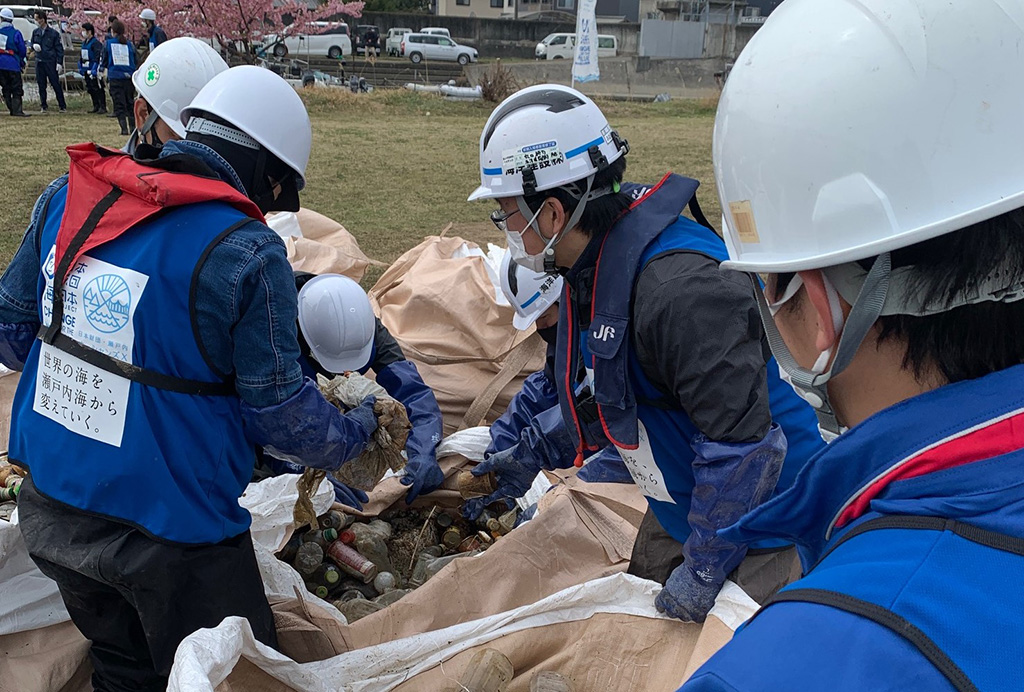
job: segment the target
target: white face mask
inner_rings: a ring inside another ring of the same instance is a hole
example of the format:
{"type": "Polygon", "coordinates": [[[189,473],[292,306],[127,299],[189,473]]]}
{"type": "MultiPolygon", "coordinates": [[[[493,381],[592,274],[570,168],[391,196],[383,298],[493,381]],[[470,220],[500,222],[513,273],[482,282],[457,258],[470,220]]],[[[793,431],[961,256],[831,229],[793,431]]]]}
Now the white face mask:
{"type": "MultiPolygon", "coordinates": [[[[823,276],[824,283],[830,307],[837,344],[844,325],[844,318],[839,300],[839,294],[828,279],[823,276]]],[[[823,405],[821,398],[816,392],[802,388],[794,383],[790,374],[779,364],[780,378],[788,384],[799,397],[817,409],[823,405]]],[[[769,311],[773,317],[779,312],[785,303],[792,299],[803,285],[800,275],[796,273],[780,300],[768,304],[769,311]]],[[[809,371],[815,374],[823,374],[829,366],[834,346],[820,353],[809,371]]],[[[824,429],[818,425],[819,434],[826,443],[832,443],[841,433],[848,431],[848,427],[842,426],[838,434],[824,429]]]]}
{"type": "Polygon", "coordinates": [[[535,272],[541,272],[545,271],[544,265],[546,256],[549,251],[553,252],[553,247],[558,235],[548,241],[544,249],[540,254],[532,255],[528,253],[523,238],[523,233],[534,231],[533,224],[542,209],[538,209],[529,219],[523,232],[519,233],[506,229],[505,233],[508,245],[513,261],[520,266],[535,272]]]}

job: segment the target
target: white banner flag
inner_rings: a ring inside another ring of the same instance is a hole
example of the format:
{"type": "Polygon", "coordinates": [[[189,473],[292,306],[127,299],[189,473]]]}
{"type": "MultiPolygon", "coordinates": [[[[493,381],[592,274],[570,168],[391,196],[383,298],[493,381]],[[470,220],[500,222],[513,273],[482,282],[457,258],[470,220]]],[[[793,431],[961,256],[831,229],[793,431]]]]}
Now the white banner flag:
{"type": "Polygon", "coordinates": [[[596,22],[596,0],[581,0],[577,16],[574,58],[572,77],[575,82],[599,81],[597,23],[596,22]]]}

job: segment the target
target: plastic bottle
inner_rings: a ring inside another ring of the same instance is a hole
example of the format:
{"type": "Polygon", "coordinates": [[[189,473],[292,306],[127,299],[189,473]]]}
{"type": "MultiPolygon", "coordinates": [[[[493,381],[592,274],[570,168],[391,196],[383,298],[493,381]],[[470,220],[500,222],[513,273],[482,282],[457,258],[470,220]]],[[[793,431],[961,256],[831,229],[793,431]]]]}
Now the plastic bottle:
{"type": "Polygon", "coordinates": [[[494,512],[485,508],[474,522],[477,527],[481,529],[487,529],[489,522],[497,518],[494,512]]]}
{"type": "Polygon", "coordinates": [[[357,551],[376,566],[378,572],[390,572],[394,574],[396,570],[391,562],[388,548],[385,540],[385,536],[378,525],[391,527],[383,522],[375,522],[379,525],[370,524],[354,524],[350,529],[355,535],[355,541],[353,545],[357,551]]]}
{"type": "Polygon", "coordinates": [[[425,582],[434,576],[454,560],[466,557],[472,557],[480,553],[480,550],[475,550],[468,552],[455,554],[434,559],[426,565],[425,582]]]}
{"type": "Polygon", "coordinates": [[[409,579],[409,585],[416,587],[421,586],[427,579],[427,568],[432,561],[438,557],[428,552],[424,551],[419,553],[411,575],[409,579]]]}
{"type": "Polygon", "coordinates": [[[559,673],[552,671],[540,671],[533,676],[530,686],[530,692],[574,692],[574,687],[569,680],[559,673]]]}
{"type": "MultiPolygon", "coordinates": [[[[376,565],[350,546],[346,545],[338,539],[328,547],[327,556],[344,572],[366,583],[372,582],[378,573],[376,565]]],[[[306,545],[317,545],[315,543],[306,545]]]]}
{"type": "Polygon", "coordinates": [[[346,618],[349,623],[354,622],[366,616],[382,610],[384,606],[362,598],[356,598],[342,603],[338,609],[346,618]]]}
{"type": "Polygon", "coordinates": [[[488,648],[480,651],[475,654],[460,678],[459,682],[465,692],[504,692],[514,676],[514,669],[509,659],[503,654],[497,650],[488,648]]]}
{"type": "Polygon", "coordinates": [[[324,558],[324,550],[316,543],[308,542],[300,545],[297,551],[294,563],[295,568],[306,578],[310,577],[319,569],[323,562],[324,558]]]}
{"type": "Polygon", "coordinates": [[[384,607],[386,607],[396,602],[409,593],[411,593],[411,590],[403,589],[394,589],[383,594],[373,599],[373,602],[384,607]]]}
{"type": "Polygon", "coordinates": [[[292,563],[294,562],[298,549],[301,544],[301,540],[299,534],[293,534],[289,540],[276,555],[277,558],[285,562],[292,563]]]}
{"type": "Polygon", "coordinates": [[[332,528],[340,532],[344,527],[344,519],[341,513],[331,510],[318,518],[318,523],[322,529],[332,528]]]}
{"type": "Polygon", "coordinates": [[[338,530],[331,528],[307,532],[301,538],[301,543],[315,543],[325,550],[334,542],[338,539],[338,530]]]}

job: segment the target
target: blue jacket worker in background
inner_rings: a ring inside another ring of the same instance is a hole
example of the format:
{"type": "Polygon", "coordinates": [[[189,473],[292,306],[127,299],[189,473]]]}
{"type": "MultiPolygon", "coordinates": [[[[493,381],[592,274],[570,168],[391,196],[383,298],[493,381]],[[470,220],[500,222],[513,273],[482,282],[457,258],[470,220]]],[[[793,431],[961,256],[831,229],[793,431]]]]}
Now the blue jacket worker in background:
{"type": "Polygon", "coordinates": [[[823,430],[838,437],[815,457],[789,490],[753,511],[724,534],[733,541],[775,537],[796,542],[806,574],[775,597],[682,687],[685,692],[1011,691],[1020,690],[1024,642],[1024,385],[1024,162],[1015,146],[1024,99],[1019,77],[1024,71],[1024,2],[995,0],[948,4],[910,0],[788,0],[746,46],[723,91],[715,125],[714,158],[732,269],[768,277],[760,308],[776,357],[817,411],[823,430]]]}
{"type": "Polygon", "coordinates": [[[22,34],[13,25],[14,14],[10,8],[4,7],[0,9],[0,91],[4,104],[11,116],[20,117],[26,116],[23,110],[23,74],[26,63],[26,48],[22,34]]]}
{"type": "Polygon", "coordinates": [[[125,25],[119,20],[114,20],[111,25],[113,35],[106,40],[104,50],[105,62],[101,67],[101,71],[106,71],[112,103],[113,114],[117,119],[121,129],[121,135],[126,136],[130,134],[128,126],[132,113],[132,104],[134,97],[132,77],[138,66],[138,61],[135,46],[127,40],[125,25]]]}
{"type": "Polygon", "coordinates": [[[60,34],[57,30],[49,26],[47,20],[47,12],[42,9],[34,11],[34,19],[38,27],[32,31],[31,39],[32,47],[35,57],[36,80],[39,91],[41,113],[46,113],[48,109],[46,89],[47,81],[52,86],[57,100],[60,112],[66,112],[66,102],[59,76],[63,71],[64,50],[60,34]]]}
{"type": "MultiPolygon", "coordinates": [[[[376,382],[405,407],[412,426],[406,445],[407,464],[400,482],[410,487],[405,502],[412,503],[418,495],[436,490],[445,479],[437,461],[435,448],[441,439],[443,428],[442,415],[433,392],[423,381],[415,365],[405,357],[397,341],[374,314],[368,297],[358,283],[347,277],[335,274],[316,275],[305,272],[295,272],[295,281],[298,292],[298,316],[301,363],[304,375],[314,380],[318,374],[330,378],[346,372],[365,373],[372,369],[376,382]]],[[[347,487],[332,477],[338,502],[360,509],[368,498],[363,491],[347,487]]],[[[265,456],[264,460],[274,473],[300,472],[301,468],[265,456]]]]}
{"type": "MultiPolygon", "coordinates": [[[[542,85],[518,91],[494,110],[481,136],[481,185],[469,199],[494,199],[500,206],[491,218],[506,235],[515,261],[535,271],[562,273],[566,285],[560,306],[554,373],[563,423],[561,431],[548,430],[544,447],[517,446],[492,456],[474,469],[474,473],[496,472],[499,488],[486,502],[523,495],[540,467],[553,460],[538,458],[538,452],[558,446],[574,454],[577,464],[594,452],[614,445],[652,509],[636,542],[630,571],[640,576],[666,580],[656,605],[681,620],[703,621],[726,577],[745,558],[747,543],[723,540],[716,533],[771,496],[781,473],[787,448],[782,426],[772,423],[769,396],[777,419],[795,439],[782,480],[787,483],[822,444],[815,431],[813,414],[767,364],[753,290],[744,275],[719,271],[726,247],[711,229],[680,215],[687,205],[703,220],[693,200],[698,182],[671,175],[652,188],[621,184],[628,147],[590,99],[575,90],[555,85],[542,85]],[[681,552],[651,548],[653,537],[666,533],[682,545],[681,552]]],[[[766,594],[784,584],[787,570],[762,588],[766,594]]]]}
{"type": "MultiPolygon", "coordinates": [[[[491,442],[484,455],[485,459],[521,444],[525,448],[534,450],[542,469],[569,468],[577,455],[572,447],[558,444],[564,437],[562,420],[554,374],[559,302],[564,286],[561,276],[532,271],[512,261],[511,251],[505,251],[499,271],[501,291],[516,312],[512,324],[517,330],[525,331],[535,326],[537,334],[545,341],[547,348],[544,369],[528,376],[505,411],[489,428],[491,442]]],[[[604,449],[588,458],[578,474],[581,479],[592,482],[633,482],[619,454],[613,447],[604,449]]],[[[480,502],[470,501],[468,512],[477,513],[480,502]]]]}
{"type": "Polygon", "coordinates": [[[270,210],[297,210],[311,144],[311,126],[296,91],[274,73],[251,65],[220,72],[182,113],[187,139],[166,143],[156,158],[143,160],[90,144],[70,146],[71,173],[51,184],[36,204],[25,239],[0,281],[0,362],[24,372],[14,400],[10,460],[30,470],[19,497],[20,526],[30,554],[44,574],[56,581],[73,622],[92,643],[93,687],[103,690],[163,690],[179,641],[198,628],[215,626],[230,614],[247,618],[257,640],[274,647],[276,635],[249,532],[251,517],[238,501],[252,475],[257,445],[294,462],[332,471],[362,452],[377,424],[372,397],[343,416],[302,373],[296,329],[296,292],[283,241],[261,221],[270,210]]]}
{"type": "Polygon", "coordinates": [[[95,36],[95,28],[93,24],[87,22],[82,25],[81,35],[83,40],[80,51],[80,56],[78,68],[85,81],[86,89],[92,100],[92,109],[88,113],[106,114],[106,95],[101,81],[99,77],[100,61],[103,55],[103,45],[95,36]]]}
{"type": "Polygon", "coordinates": [[[142,21],[147,37],[148,51],[152,52],[155,48],[168,40],[168,38],[164,30],[156,24],[157,17],[155,11],[149,8],[141,10],[139,17],[142,21]]]}

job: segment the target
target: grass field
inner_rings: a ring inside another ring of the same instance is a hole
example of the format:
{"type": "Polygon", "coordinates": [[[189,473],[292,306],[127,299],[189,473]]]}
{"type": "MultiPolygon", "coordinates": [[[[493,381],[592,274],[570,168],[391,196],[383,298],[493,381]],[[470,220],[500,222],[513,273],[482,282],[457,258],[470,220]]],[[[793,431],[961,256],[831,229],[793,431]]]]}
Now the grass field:
{"type": "MultiPolygon", "coordinates": [[[[501,240],[486,217],[495,205],[487,202],[469,204],[464,200],[479,182],[477,165],[479,135],[493,103],[451,103],[434,96],[401,91],[380,91],[367,95],[320,89],[304,93],[313,124],[314,144],[302,204],[338,220],[356,236],[365,253],[375,259],[389,263],[427,235],[435,234],[451,221],[455,232],[477,242],[501,240]]],[[[0,206],[0,266],[6,266],[18,246],[34,202],[47,184],[67,170],[66,144],[91,140],[110,147],[123,145],[115,120],[87,114],[87,96],[71,95],[68,114],[35,115],[27,119],[0,118],[2,202],[0,206]]],[[[709,219],[716,220],[720,214],[711,171],[711,136],[714,114],[714,103],[675,100],[665,104],[601,103],[611,123],[631,144],[627,179],[654,183],[669,170],[705,181],[699,197],[709,219]]],[[[379,274],[379,270],[366,278],[368,286],[379,274]]]]}

